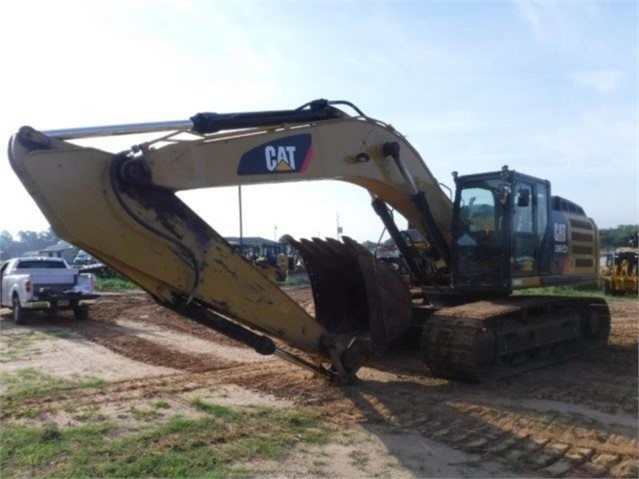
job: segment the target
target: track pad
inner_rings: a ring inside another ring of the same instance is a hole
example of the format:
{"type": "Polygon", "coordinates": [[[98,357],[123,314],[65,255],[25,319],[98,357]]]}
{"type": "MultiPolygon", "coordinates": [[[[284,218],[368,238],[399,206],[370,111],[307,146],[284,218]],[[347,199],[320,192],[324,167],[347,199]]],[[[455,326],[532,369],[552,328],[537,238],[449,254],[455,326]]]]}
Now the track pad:
{"type": "Polygon", "coordinates": [[[333,239],[322,240],[318,238],[295,240],[290,237],[285,238],[300,254],[304,260],[311,283],[315,302],[316,320],[328,331],[335,334],[364,334],[369,333],[376,352],[382,352],[392,340],[400,336],[408,326],[411,317],[412,303],[408,288],[402,281],[399,275],[386,264],[376,260],[368,250],[350,238],[343,236],[343,243],[333,239]]]}

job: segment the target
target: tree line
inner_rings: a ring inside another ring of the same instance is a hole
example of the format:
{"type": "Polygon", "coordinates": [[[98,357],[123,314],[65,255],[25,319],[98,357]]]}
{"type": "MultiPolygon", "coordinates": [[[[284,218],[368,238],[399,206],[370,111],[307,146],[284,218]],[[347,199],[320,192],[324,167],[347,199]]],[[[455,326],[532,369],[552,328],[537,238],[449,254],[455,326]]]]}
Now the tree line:
{"type": "Polygon", "coordinates": [[[56,244],[60,239],[50,227],[48,230],[39,232],[31,231],[19,231],[15,239],[12,234],[5,230],[0,233],[0,259],[6,259],[21,256],[30,251],[37,251],[56,244]]]}
{"type": "Polygon", "coordinates": [[[639,225],[620,225],[616,228],[601,229],[600,233],[601,249],[613,249],[620,246],[637,246],[636,242],[639,229],[639,225]]]}

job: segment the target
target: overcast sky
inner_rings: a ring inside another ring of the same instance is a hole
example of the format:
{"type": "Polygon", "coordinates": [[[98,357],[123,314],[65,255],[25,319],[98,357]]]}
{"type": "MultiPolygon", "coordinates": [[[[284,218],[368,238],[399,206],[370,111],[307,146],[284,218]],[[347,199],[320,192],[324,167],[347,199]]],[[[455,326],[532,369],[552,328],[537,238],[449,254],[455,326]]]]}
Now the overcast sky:
{"type": "MultiPolygon", "coordinates": [[[[451,171],[465,174],[496,170],[505,164],[519,171],[551,180],[553,192],[577,202],[602,228],[639,222],[638,2],[623,2],[318,2],[45,2],[22,2],[1,3],[0,50],[3,74],[0,83],[0,138],[7,139],[24,124],[43,130],[125,123],[183,120],[200,111],[230,112],[293,108],[316,98],[351,100],[368,115],[392,124],[415,145],[439,181],[452,186],[451,171]]],[[[337,213],[345,233],[359,240],[376,240],[383,227],[371,209],[369,194],[355,186],[333,182],[243,187],[244,235],[270,238],[288,233],[298,237],[335,235],[337,213]]],[[[9,166],[6,156],[0,163],[0,231],[43,230],[49,226],[9,166]]],[[[237,188],[187,192],[180,196],[223,236],[239,235],[237,188]]]]}

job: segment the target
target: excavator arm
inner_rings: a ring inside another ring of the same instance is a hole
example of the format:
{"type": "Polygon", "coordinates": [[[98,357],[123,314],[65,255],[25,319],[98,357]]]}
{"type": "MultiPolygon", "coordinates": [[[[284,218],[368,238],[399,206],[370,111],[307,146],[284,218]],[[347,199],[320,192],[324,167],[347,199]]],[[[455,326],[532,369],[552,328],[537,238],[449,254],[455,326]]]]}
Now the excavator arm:
{"type": "Polygon", "coordinates": [[[413,266],[425,281],[446,278],[449,270],[452,205],[414,148],[390,126],[362,115],[350,117],[327,101],[316,101],[295,110],[218,115],[203,112],[187,122],[118,126],[43,133],[25,126],[10,140],[9,155],[12,167],[60,237],[83,249],[141,286],[160,303],[245,343],[263,354],[277,354],[348,383],[367,356],[379,353],[406,328],[411,315],[410,294],[392,270],[374,259],[364,248],[346,237],[344,243],[333,240],[289,240],[305,258],[316,301],[315,319],[250,264],[176,196],[176,192],[206,187],[330,179],[350,182],[370,191],[374,207],[393,234],[388,205],[400,213],[429,240],[430,262],[425,271],[413,266]],[[156,131],[159,137],[118,154],[75,145],[71,140],[93,136],[130,134],[156,131]],[[307,353],[308,357],[296,357],[270,338],[276,338],[307,353]],[[320,365],[330,360],[330,369],[320,365]]]}

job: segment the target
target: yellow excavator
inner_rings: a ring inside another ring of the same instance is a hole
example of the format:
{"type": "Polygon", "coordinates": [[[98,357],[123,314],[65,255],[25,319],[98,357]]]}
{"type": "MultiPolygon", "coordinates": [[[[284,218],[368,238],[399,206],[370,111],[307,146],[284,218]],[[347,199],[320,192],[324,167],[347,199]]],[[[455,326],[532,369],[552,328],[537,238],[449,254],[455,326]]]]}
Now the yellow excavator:
{"type": "Polygon", "coordinates": [[[611,323],[606,302],[600,299],[517,296],[513,291],[534,287],[597,282],[598,229],[579,206],[559,196],[552,196],[550,182],[507,169],[465,176],[454,174],[456,193],[452,202],[412,145],[390,125],[369,117],[350,102],[317,100],[291,110],[223,114],[200,113],[185,121],[106,126],[42,132],[23,126],[10,140],[9,159],[12,167],[58,235],[138,284],[162,305],[247,344],[263,355],[275,354],[344,384],[353,381],[359,368],[380,356],[417,324],[425,363],[436,376],[477,380],[505,366],[547,357],[590,340],[606,340],[611,323]],[[352,239],[287,239],[302,257],[312,284],[316,314],[311,316],[250,263],[175,195],[179,191],[207,187],[315,180],[342,180],[369,190],[373,208],[402,253],[422,299],[416,301],[399,275],[352,239]],[[155,138],[116,154],[72,143],[79,138],[150,133],[155,138]],[[393,210],[401,214],[422,236],[427,247],[414,248],[394,223],[393,210]]]}

